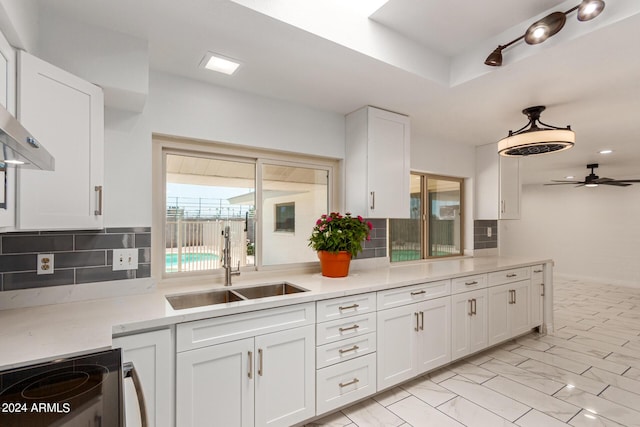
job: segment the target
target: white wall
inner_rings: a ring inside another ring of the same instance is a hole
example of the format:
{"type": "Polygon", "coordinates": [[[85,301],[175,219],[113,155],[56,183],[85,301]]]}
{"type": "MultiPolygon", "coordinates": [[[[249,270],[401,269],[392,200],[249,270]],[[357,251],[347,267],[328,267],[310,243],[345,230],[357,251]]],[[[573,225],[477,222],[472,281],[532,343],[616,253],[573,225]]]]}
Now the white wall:
{"type": "Polygon", "coordinates": [[[473,178],[475,174],[475,146],[446,143],[447,142],[429,140],[419,135],[411,135],[411,169],[415,171],[465,178],[465,221],[464,225],[465,233],[464,245],[466,254],[470,254],[474,246],[473,238],[474,200],[474,185],[473,178]]]}
{"type": "Polygon", "coordinates": [[[554,273],[558,274],[637,287],[640,282],[640,226],[638,222],[640,215],[640,184],[624,188],[605,186],[594,188],[575,188],[571,185],[546,187],[541,185],[525,185],[522,194],[522,215],[520,220],[499,221],[499,245],[501,254],[533,256],[555,259],[554,273]]]}
{"type": "Polygon", "coordinates": [[[337,158],[343,158],[345,150],[344,145],[345,124],[343,115],[319,110],[268,98],[167,74],[152,72],[150,78],[150,92],[148,101],[149,113],[152,120],[152,130],[156,133],[213,141],[337,158]]]}
{"type": "Polygon", "coordinates": [[[0,0],[0,29],[12,46],[37,54],[36,50],[38,39],[38,23],[39,17],[37,0],[0,0]]]}

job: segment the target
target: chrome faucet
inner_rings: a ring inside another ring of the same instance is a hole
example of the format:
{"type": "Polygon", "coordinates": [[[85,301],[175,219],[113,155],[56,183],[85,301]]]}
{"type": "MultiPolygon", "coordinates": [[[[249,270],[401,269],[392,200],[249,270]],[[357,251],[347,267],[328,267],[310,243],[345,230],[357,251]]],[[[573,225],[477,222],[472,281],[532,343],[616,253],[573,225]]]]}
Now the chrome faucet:
{"type": "Polygon", "coordinates": [[[240,275],[240,261],[238,261],[238,266],[236,270],[232,270],[231,264],[230,245],[230,227],[225,225],[223,233],[224,238],[223,261],[223,268],[225,271],[225,286],[232,286],[231,279],[232,276],[240,275]]]}

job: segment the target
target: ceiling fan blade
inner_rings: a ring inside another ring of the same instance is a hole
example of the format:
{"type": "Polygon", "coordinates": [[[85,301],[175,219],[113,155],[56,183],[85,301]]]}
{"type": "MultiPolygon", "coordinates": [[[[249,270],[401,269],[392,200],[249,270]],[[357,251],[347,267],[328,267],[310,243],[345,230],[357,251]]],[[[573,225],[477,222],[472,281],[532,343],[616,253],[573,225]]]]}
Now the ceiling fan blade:
{"type": "Polygon", "coordinates": [[[599,184],[605,185],[620,186],[624,187],[632,185],[633,184],[618,181],[612,180],[610,181],[599,182],[601,183],[599,184]]]}
{"type": "Polygon", "coordinates": [[[584,183],[583,182],[573,181],[565,181],[567,182],[562,182],[546,183],[542,185],[559,185],[576,184],[580,184],[584,185],[584,183]]]}
{"type": "Polygon", "coordinates": [[[551,180],[552,182],[557,183],[581,183],[581,181],[562,180],[551,180]]]}
{"type": "Polygon", "coordinates": [[[640,179],[618,179],[613,181],[617,182],[632,183],[640,183],[640,179]]]}

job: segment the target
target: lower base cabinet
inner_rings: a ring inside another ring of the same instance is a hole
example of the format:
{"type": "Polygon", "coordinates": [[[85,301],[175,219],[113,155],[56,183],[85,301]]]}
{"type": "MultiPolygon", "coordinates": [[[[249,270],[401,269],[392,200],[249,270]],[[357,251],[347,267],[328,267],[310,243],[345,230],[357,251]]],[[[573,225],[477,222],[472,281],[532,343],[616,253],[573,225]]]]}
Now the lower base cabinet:
{"type": "Polygon", "coordinates": [[[367,355],[343,362],[321,369],[317,370],[317,413],[322,414],[375,393],[376,391],[376,354],[372,353],[367,355]]]}
{"type": "Polygon", "coordinates": [[[479,290],[452,295],[452,360],[455,360],[486,348],[488,344],[487,325],[487,289],[481,289],[479,290]]]}
{"type": "Polygon", "coordinates": [[[315,329],[313,325],[305,326],[177,353],[176,400],[177,426],[240,426],[244,427],[259,426],[290,426],[315,415],[315,329]]]}
{"type": "Polygon", "coordinates": [[[515,336],[523,334],[530,330],[530,312],[531,308],[530,299],[530,280],[523,280],[515,282],[488,288],[488,319],[489,345],[493,345],[507,340],[515,336]]]}
{"type": "Polygon", "coordinates": [[[379,311],[377,319],[378,342],[377,363],[377,389],[382,390],[414,377],[424,372],[446,364],[451,360],[451,302],[450,297],[445,297],[379,311]]]}
{"type": "MultiPolygon", "coordinates": [[[[126,391],[130,390],[138,392],[139,396],[131,396],[125,395],[125,409],[128,415],[130,411],[126,408],[130,405],[138,405],[139,400],[143,398],[146,408],[147,426],[166,427],[173,426],[174,414],[174,360],[175,350],[173,346],[173,335],[171,329],[160,330],[113,338],[113,348],[122,347],[123,363],[132,362],[140,380],[141,390],[137,390],[133,387],[125,388],[126,391]]],[[[133,426],[137,424],[140,420],[134,420],[133,426]]]]}

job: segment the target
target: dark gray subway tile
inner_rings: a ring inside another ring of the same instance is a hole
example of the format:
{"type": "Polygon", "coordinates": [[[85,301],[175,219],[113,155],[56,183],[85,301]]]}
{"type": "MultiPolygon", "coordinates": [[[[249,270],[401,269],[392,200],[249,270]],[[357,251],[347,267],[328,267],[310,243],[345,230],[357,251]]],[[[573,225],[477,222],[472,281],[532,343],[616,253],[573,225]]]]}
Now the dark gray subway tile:
{"type": "Polygon", "coordinates": [[[150,233],[152,228],[148,227],[120,227],[118,228],[108,228],[106,229],[106,233],[114,233],[118,234],[129,233],[150,233]]]}
{"type": "Polygon", "coordinates": [[[106,266],[106,250],[99,250],[97,251],[67,252],[54,254],[54,268],[67,268],[93,266],[106,266]]]}
{"type": "Polygon", "coordinates": [[[385,247],[377,247],[379,248],[375,248],[375,257],[386,257],[387,255],[387,248],[385,247]]]}
{"type": "Polygon", "coordinates": [[[42,235],[49,235],[72,234],[104,234],[105,230],[103,229],[88,229],[86,230],[61,230],[55,231],[57,230],[49,231],[40,231],[39,233],[42,235]]]}
{"type": "Polygon", "coordinates": [[[0,255],[0,272],[9,272],[32,271],[36,271],[37,267],[37,254],[20,254],[18,255],[0,255]]]}
{"type": "Polygon", "coordinates": [[[6,273],[3,274],[3,291],[45,287],[74,284],[74,271],[70,269],[71,270],[58,270],[49,275],[38,275],[34,272],[6,273]]]}
{"type": "Polygon", "coordinates": [[[78,284],[96,282],[116,280],[131,279],[135,278],[135,270],[130,270],[112,271],[112,266],[98,267],[76,268],[76,283],[78,284]]]}
{"type": "Polygon", "coordinates": [[[134,248],[133,234],[105,234],[91,235],[77,234],[75,237],[75,250],[79,251],[82,250],[103,249],[126,248],[134,248]]]}
{"type": "Polygon", "coordinates": [[[375,218],[371,219],[365,219],[373,224],[373,228],[380,229],[386,229],[387,225],[387,221],[386,219],[375,218]]]}
{"type": "Polygon", "coordinates": [[[151,268],[150,264],[139,264],[138,268],[135,273],[136,278],[147,278],[151,277],[151,268]]]}
{"type": "Polygon", "coordinates": [[[140,248],[138,251],[138,262],[141,263],[150,263],[151,261],[151,249],[149,248],[140,248]]]}
{"type": "Polygon", "coordinates": [[[15,253],[34,253],[66,251],[73,251],[73,234],[63,234],[61,235],[6,235],[2,236],[2,248],[4,254],[15,253]]]}
{"type": "Polygon", "coordinates": [[[357,255],[356,259],[361,259],[374,258],[375,256],[375,249],[371,248],[373,249],[365,249],[357,255]]]}
{"type": "Polygon", "coordinates": [[[146,247],[150,247],[151,245],[151,234],[149,233],[136,233],[135,236],[135,247],[140,248],[146,247]]]}

